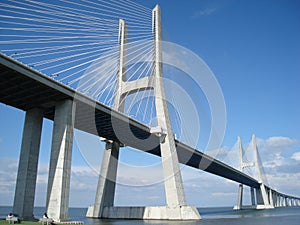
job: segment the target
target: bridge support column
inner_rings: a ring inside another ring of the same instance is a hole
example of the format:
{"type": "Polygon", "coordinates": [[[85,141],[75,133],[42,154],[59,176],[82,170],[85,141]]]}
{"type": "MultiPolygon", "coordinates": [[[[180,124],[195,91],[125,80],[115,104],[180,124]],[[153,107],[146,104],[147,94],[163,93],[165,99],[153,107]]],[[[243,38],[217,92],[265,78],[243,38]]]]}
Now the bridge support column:
{"type": "Polygon", "coordinates": [[[278,194],[278,207],[282,207],[282,199],[280,194],[278,194]]]}
{"type": "Polygon", "coordinates": [[[47,197],[46,209],[47,209],[48,216],[52,218],[56,221],[63,221],[68,219],[69,193],[70,187],[71,165],[72,152],[73,136],[73,132],[75,116],[75,103],[71,100],[64,100],[56,104],[54,122],[53,128],[52,145],[50,161],[48,182],[47,197]]]}
{"type": "Polygon", "coordinates": [[[278,193],[276,193],[274,194],[275,198],[275,207],[279,207],[279,197],[278,193]]]}
{"type": "Polygon", "coordinates": [[[158,125],[166,135],[165,139],[160,144],[164,180],[166,199],[166,211],[168,219],[173,220],[182,220],[191,219],[196,220],[201,218],[196,208],[191,206],[187,206],[184,192],[183,185],[179,163],[175,143],[166,100],[164,86],[162,76],[162,52],[161,47],[162,43],[161,24],[161,16],[160,7],[157,5],[153,10],[153,20],[154,48],[155,52],[154,59],[154,88],[156,112],[157,122],[158,125]]]}
{"type": "Polygon", "coordinates": [[[288,207],[288,201],[287,197],[284,197],[284,206],[287,207],[288,207]]]}
{"type": "Polygon", "coordinates": [[[106,144],[105,151],[103,157],[100,174],[99,176],[97,189],[94,206],[90,206],[87,213],[87,217],[97,218],[101,218],[103,214],[104,207],[113,207],[114,203],[115,190],[116,184],[117,172],[119,152],[119,147],[120,147],[118,143],[106,140],[106,144]]]}
{"type": "MultiPolygon", "coordinates": [[[[110,140],[105,140],[106,143],[101,166],[101,170],[99,175],[97,188],[95,200],[94,205],[89,207],[86,216],[92,218],[103,218],[103,211],[105,207],[114,208],[114,202],[117,174],[119,153],[120,147],[120,143],[114,142],[110,140]]],[[[126,79],[126,62],[127,40],[127,26],[124,20],[119,20],[119,68],[116,86],[116,94],[114,98],[114,103],[113,108],[118,111],[124,111],[124,107],[123,84],[126,79]]]]}
{"type": "Polygon", "coordinates": [[[275,201],[272,190],[270,188],[269,190],[269,203],[271,207],[272,207],[276,206],[274,204],[274,199],[275,201]]]}
{"type": "Polygon", "coordinates": [[[264,204],[262,195],[261,190],[262,189],[256,188],[256,201],[257,205],[260,205],[264,204]]]}
{"type": "Polygon", "coordinates": [[[256,202],[255,201],[255,192],[253,187],[251,187],[250,190],[251,198],[251,202],[252,206],[255,206],[256,202]]]}
{"type": "Polygon", "coordinates": [[[33,219],[33,214],[34,202],[36,183],[39,153],[41,132],[42,128],[43,115],[43,111],[39,109],[32,109],[27,111],[24,124],[22,142],[19,163],[17,179],[14,199],[13,212],[19,215],[19,217],[25,220],[33,219]]]}
{"type": "Polygon", "coordinates": [[[238,197],[237,206],[233,208],[237,210],[238,210],[242,209],[243,195],[243,184],[239,184],[238,197]]]}
{"type": "Polygon", "coordinates": [[[257,189],[257,209],[261,209],[274,208],[270,204],[267,191],[263,181],[263,178],[261,168],[262,166],[259,158],[258,147],[257,149],[256,138],[254,134],[252,137],[252,141],[254,149],[255,157],[255,165],[258,176],[258,182],[260,183],[260,187],[259,192],[257,189]]]}

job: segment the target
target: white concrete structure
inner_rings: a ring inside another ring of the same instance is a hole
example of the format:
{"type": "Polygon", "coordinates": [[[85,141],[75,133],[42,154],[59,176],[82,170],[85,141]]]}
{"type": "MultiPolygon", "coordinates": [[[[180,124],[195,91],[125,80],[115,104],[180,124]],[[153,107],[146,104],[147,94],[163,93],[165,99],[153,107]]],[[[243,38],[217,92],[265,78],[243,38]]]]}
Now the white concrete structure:
{"type": "Polygon", "coordinates": [[[66,100],[57,102],[55,109],[54,125],[53,127],[52,144],[50,161],[47,194],[47,198],[46,209],[48,216],[56,221],[63,221],[68,219],[69,194],[70,190],[71,162],[72,154],[73,134],[75,115],[75,104],[72,100],[66,100]]]}
{"type": "MultiPolygon", "coordinates": [[[[254,166],[254,163],[252,162],[244,162],[243,157],[244,154],[241,139],[242,138],[238,137],[239,152],[240,160],[240,169],[243,173],[245,167],[250,167],[254,166]]],[[[233,209],[239,210],[243,208],[243,184],[239,184],[238,195],[237,205],[233,207],[235,208],[233,209]]],[[[251,197],[252,207],[255,207],[255,201],[254,190],[251,186],[250,190],[251,192],[251,197]]]]}
{"type": "Polygon", "coordinates": [[[23,132],[22,142],[19,163],[17,179],[15,194],[14,199],[13,212],[19,215],[20,218],[25,219],[33,219],[33,211],[35,191],[36,186],[37,170],[38,161],[41,135],[43,116],[43,111],[39,109],[35,108],[27,111],[26,114],[23,132]]]}
{"type": "Polygon", "coordinates": [[[119,144],[111,141],[107,141],[106,148],[103,159],[94,206],[90,207],[87,214],[88,217],[105,218],[149,219],[187,220],[199,220],[200,216],[196,208],[191,206],[187,206],[186,203],[179,163],[171,124],[165,96],[164,86],[162,78],[162,63],[161,40],[161,14],[158,4],[153,10],[153,40],[154,56],[154,73],[146,77],[132,81],[126,81],[126,47],[127,27],[124,21],[120,19],[119,34],[119,44],[120,56],[118,80],[116,90],[116,95],[114,104],[114,108],[119,111],[123,110],[124,100],[122,97],[129,93],[134,93],[143,90],[154,89],[155,100],[157,121],[158,126],[157,129],[153,129],[154,133],[162,137],[160,144],[162,162],[163,168],[166,199],[166,206],[160,207],[113,207],[115,188],[115,184],[117,171],[119,144]]]}
{"type": "Polygon", "coordinates": [[[257,201],[257,208],[260,209],[274,208],[273,205],[270,204],[267,191],[262,177],[263,177],[261,169],[262,165],[260,165],[259,155],[257,146],[256,142],[256,138],[254,134],[252,137],[252,141],[254,149],[255,157],[255,167],[257,172],[258,178],[258,182],[260,183],[260,187],[259,194],[261,197],[260,201],[257,201]]]}
{"type": "MultiPolygon", "coordinates": [[[[252,137],[252,142],[254,149],[254,153],[255,159],[254,157],[255,162],[244,162],[243,157],[244,154],[243,151],[242,143],[240,137],[238,137],[239,148],[240,162],[240,168],[242,172],[244,168],[249,167],[255,167],[258,177],[258,181],[260,185],[260,187],[255,189],[256,197],[256,201],[255,203],[254,191],[252,187],[251,190],[251,197],[252,205],[251,207],[258,209],[265,209],[274,208],[273,195],[272,191],[271,189],[267,189],[263,181],[262,177],[263,177],[261,169],[262,165],[260,165],[259,155],[256,142],[256,138],[254,134],[252,137]]],[[[242,199],[243,201],[243,185],[239,183],[238,200],[237,206],[233,208],[238,210],[243,208],[242,199]]]]}
{"type": "MultiPolygon", "coordinates": [[[[118,163],[120,143],[114,142],[109,140],[105,140],[106,144],[101,166],[101,170],[99,175],[97,188],[94,206],[88,210],[87,215],[89,217],[93,217],[98,218],[102,217],[104,207],[113,207],[114,203],[115,192],[118,163]]],[[[124,111],[123,90],[124,83],[126,79],[126,59],[127,37],[127,26],[124,20],[120,20],[119,23],[119,70],[116,87],[116,93],[113,108],[118,111],[124,111]]]]}

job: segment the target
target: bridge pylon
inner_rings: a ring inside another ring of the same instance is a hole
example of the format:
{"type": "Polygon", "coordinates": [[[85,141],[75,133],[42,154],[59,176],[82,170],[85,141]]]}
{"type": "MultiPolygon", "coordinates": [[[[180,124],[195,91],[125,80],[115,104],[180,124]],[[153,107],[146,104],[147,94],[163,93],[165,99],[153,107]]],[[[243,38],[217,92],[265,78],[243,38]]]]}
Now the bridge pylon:
{"type": "Polygon", "coordinates": [[[120,20],[119,25],[119,71],[117,80],[116,91],[114,102],[114,109],[120,111],[124,111],[124,96],[144,90],[153,89],[156,109],[157,126],[150,131],[160,137],[160,147],[162,162],[166,200],[166,206],[126,207],[114,207],[115,184],[118,164],[118,157],[120,144],[106,139],[106,149],[104,153],[94,206],[89,207],[86,217],[99,218],[136,219],[155,219],[178,220],[197,220],[201,218],[197,209],[193,206],[187,206],[184,192],[181,174],[172,127],[169,117],[168,107],[167,106],[162,75],[161,26],[161,14],[160,7],[157,5],[152,12],[152,23],[153,43],[154,53],[153,58],[154,70],[151,75],[132,81],[126,81],[126,62],[127,26],[124,20],[120,20]]]}
{"type": "Polygon", "coordinates": [[[263,180],[263,174],[261,169],[262,167],[259,157],[258,148],[257,149],[256,138],[254,134],[252,137],[252,142],[254,153],[254,160],[255,161],[251,162],[244,161],[244,152],[242,144],[241,139],[242,138],[238,137],[239,152],[240,162],[240,168],[243,173],[244,168],[251,167],[255,167],[256,172],[258,178],[259,188],[256,188],[250,187],[251,201],[251,205],[249,206],[243,206],[243,184],[239,184],[238,197],[237,205],[233,209],[239,210],[244,208],[267,209],[274,208],[273,196],[272,191],[271,189],[267,189],[266,185],[263,180]]]}

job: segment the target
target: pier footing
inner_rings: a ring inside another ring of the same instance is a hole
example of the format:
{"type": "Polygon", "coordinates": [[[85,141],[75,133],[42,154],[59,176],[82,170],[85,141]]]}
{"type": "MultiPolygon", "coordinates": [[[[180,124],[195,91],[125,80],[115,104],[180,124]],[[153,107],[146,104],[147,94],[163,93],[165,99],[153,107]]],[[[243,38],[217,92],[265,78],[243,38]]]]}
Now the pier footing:
{"type": "MultiPolygon", "coordinates": [[[[197,220],[201,219],[200,215],[196,207],[192,206],[184,206],[172,208],[165,206],[149,206],[145,207],[103,207],[103,213],[101,218],[120,219],[139,219],[160,220],[197,220]]],[[[90,206],[87,213],[87,217],[93,218],[94,206],[90,206]]]]}

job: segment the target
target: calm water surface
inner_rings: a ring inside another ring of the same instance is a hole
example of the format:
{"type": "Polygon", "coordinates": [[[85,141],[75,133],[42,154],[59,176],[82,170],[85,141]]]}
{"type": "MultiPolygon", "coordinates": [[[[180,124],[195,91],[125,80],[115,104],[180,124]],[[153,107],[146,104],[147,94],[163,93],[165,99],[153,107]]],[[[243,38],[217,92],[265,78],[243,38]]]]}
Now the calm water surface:
{"type": "MultiPolygon", "coordinates": [[[[70,219],[83,221],[87,224],[96,225],[300,225],[300,207],[286,208],[278,208],[270,210],[246,210],[236,211],[229,207],[220,207],[218,208],[200,208],[198,209],[202,217],[202,220],[193,222],[194,221],[187,221],[183,222],[175,221],[156,221],[150,220],[146,221],[138,220],[113,220],[89,219],[85,218],[86,208],[69,208],[69,215],[70,219]]],[[[8,207],[0,206],[0,218],[5,218],[8,213],[12,210],[12,207],[8,207]]],[[[40,207],[36,207],[34,211],[34,215],[38,218],[42,216],[46,208],[40,207]]]]}

